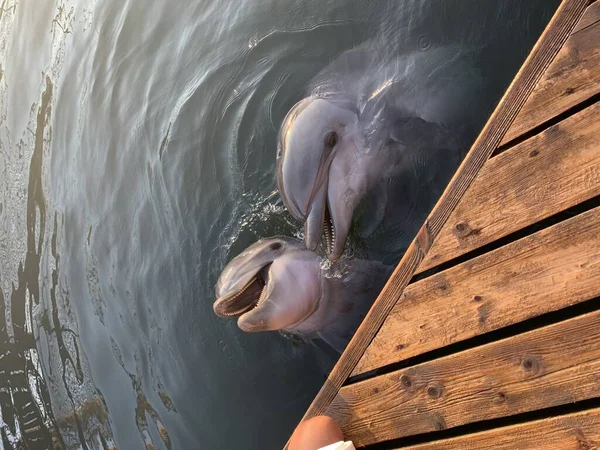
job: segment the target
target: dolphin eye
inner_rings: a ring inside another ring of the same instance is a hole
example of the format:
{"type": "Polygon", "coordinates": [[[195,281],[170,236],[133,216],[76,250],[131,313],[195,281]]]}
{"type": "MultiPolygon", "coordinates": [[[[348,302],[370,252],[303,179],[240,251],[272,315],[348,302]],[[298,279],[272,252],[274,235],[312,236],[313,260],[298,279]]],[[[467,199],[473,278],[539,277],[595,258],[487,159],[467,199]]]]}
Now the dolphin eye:
{"type": "Polygon", "coordinates": [[[275,251],[280,249],[282,246],[282,244],[277,242],[270,244],[270,249],[275,251]]]}
{"type": "Polygon", "coordinates": [[[331,148],[335,147],[338,141],[338,134],[335,132],[329,132],[325,137],[325,145],[331,148]]]}

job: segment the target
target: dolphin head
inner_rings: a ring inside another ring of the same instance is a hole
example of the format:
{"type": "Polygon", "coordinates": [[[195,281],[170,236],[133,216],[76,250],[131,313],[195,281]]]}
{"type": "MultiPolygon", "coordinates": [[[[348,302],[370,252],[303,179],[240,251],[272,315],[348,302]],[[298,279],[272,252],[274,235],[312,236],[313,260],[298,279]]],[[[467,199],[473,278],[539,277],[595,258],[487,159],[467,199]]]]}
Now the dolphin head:
{"type": "Polygon", "coordinates": [[[285,117],[279,132],[277,154],[277,186],[284,203],[291,215],[304,223],[306,246],[314,251],[324,234],[325,239],[325,250],[329,259],[335,261],[342,255],[355,208],[366,191],[368,182],[365,175],[364,144],[359,132],[357,112],[345,105],[321,98],[309,97],[298,102],[285,117]]]}
{"type": "Polygon", "coordinates": [[[213,306],[214,312],[220,317],[237,317],[239,328],[247,332],[252,332],[289,329],[308,318],[317,310],[324,291],[324,283],[318,256],[307,249],[300,240],[283,237],[275,237],[258,241],[229,262],[220,275],[216,287],[217,299],[213,306]]]}

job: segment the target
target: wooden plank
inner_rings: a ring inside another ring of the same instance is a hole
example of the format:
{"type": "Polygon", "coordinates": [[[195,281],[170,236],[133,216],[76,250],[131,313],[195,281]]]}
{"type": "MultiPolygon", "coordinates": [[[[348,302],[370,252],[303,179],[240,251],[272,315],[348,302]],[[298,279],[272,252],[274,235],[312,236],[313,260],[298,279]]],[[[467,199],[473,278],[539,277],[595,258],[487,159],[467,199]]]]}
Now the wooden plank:
{"type": "Polygon", "coordinates": [[[484,333],[600,296],[600,206],[592,210],[474,259],[408,286],[354,370],[355,375],[415,356],[484,333]]]}
{"type": "Polygon", "coordinates": [[[423,271],[457,257],[600,194],[600,106],[599,102],[532,138],[488,161],[444,226],[417,272],[423,271]]]}
{"type": "Polygon", "coordinates": [[[564,0],[503,97],[491,117],[423,226],[407,251],[365,319],[304,416],[303,420],[322,413],[330,404],[344,382],[349,376],[399,297],[448,217],[483,165],[502,138],[539,79],[563,44],[583,13],[587,4],[587,0],[564,0]]]}
{"type": "Polygon", "coordinates": [[[500,428],[420,445],[403,447],[403,450],[468,450],[483,449],[506,450],[522,449],[579,450],[590,450],[600,448],[600,408],[577,413],[545,419],[522,424],[500,428]]]}
{"type": "Polygon", "coordinates": [[[600,2],[595,2],[586,11],[579,24],[542,77],[518,115],[511,127],[501,141],[500,145],[504,145],[539,125],[544,123],[600,92],[600,2]]]}
{"type": "Polygon", "coordinates": [[[600,21],[600,0],[594,0],[588,8],[582,17],[573,30],[572,35],[600,21]]]}
{"type": "Polygon", "coordinates": [[[449,356],[344,387],[339,392],[327,411],[340,425],[346,438],[353,441],[357,447],[407,436],[441,430],[479,421],[497,418],[589,399],[600,397],[600,310],[591,313],[449,356]]]}

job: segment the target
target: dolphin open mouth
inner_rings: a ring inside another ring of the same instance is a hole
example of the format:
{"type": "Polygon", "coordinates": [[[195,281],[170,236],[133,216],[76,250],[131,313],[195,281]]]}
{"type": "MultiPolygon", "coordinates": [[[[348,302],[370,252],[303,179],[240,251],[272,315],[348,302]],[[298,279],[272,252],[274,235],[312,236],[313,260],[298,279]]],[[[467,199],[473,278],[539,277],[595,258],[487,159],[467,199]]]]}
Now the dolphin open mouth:
{"type": "Polygon", "coordinates": [[[225,317],[231,317],[240,316],[260,306],[266,296],[267,290],[265,289],[269,281],[269,270],[272,263],[268,263],[258,270],[254,277],[245,285],[240,289],[231,290],[220,296],[215,302],[213,306],[214,311],[218,316],[225,317]]]}
{"type": "Polygon", "coordinates": [[[305,242],[308,249],[315,251],[320,242],[322,243],[327,257],[337,259],[335,255],[339,251],[338,232],[338,227],[333,215],[331,206],[328,197],[326,185],[322,185],[317,193],[314,197],[304,224],[305,230],[305,242]]]}

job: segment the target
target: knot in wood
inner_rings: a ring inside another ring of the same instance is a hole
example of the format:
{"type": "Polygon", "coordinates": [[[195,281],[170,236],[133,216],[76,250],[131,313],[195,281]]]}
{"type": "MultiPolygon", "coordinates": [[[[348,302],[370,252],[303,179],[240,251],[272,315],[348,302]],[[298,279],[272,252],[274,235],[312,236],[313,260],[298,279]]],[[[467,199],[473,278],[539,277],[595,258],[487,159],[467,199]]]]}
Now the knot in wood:
{"type": "Polygon", "coordinates": [[[524,370],[533,374],[537,374],[539,372],[540,368],[539,363],[537,359],[531,356],[524,356],[522,360],[521,365],[524,370]]]}
{"type": "Polygon", "coordinates": [[[443,414],[437,413],[433,413],[432,418],[433,426],[436,431],[441,431],[446,429],[447,425],[444,416],[441,415],[443,414]]]}
{"type": "Polygon", "coordinates": [[[441,384],[437,383],[432,383],[432,384],[428,386],[427,391],[428,396],[433,399],[437,399],[441,397],[443,393],[443,387],[441,384]]]}
{"type": "Polygon", "coordinates": [[[455,231],[454,233],[457,238],[466,238],[472,235],[477,235],[481,232],[480,231],[479,229],[473,229],[468,223],[464,222],[460,222],[455,225],[455,231]]]}
{"type": "Polygon", "coordinates": [[[493,400],[495,404],[502,404],[502,403],[506,402],[506,394],[502,392],[498,392],[500,393],[497,393],[493,400]]]}
{"type": "Polygon", "coordinates": [[[405,374],[400,377],[400,382],[403,387],[407,389],[409,389],[411,388],[413,384],[412,379],[407,375],[405,374]]]}

